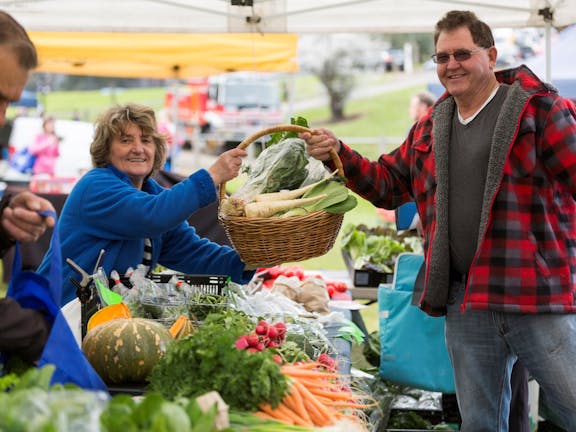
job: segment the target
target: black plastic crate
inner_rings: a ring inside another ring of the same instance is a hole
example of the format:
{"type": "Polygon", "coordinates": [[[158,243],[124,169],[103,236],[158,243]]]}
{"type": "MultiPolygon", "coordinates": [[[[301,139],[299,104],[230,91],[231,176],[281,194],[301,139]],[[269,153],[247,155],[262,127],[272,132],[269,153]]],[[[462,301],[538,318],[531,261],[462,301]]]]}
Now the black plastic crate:
{"type": "MultiPolygon", "coordinates": [[[[221,295],[225,295],[224,288],[230,283],[230,277],[226,275],[199,275],[177,274],[178,279],[197,289],[201,292],[206,294],[221,295]]],[[[156,283],[163,284],[169,283],[169,282],[175,274],[163,273],[154,273],[148,276],[149,279],[156,283]]],[[[120,280],[126,287],[131,288],[132,286],[128,277],[121,276],[120,280]]],[[[111,279],[110,282],[110,287],[112,287],[114,283],[111,279]]]]}
{"type": "MultiPolygon", "coordinates": [[[[177,274],[178,279],[184,282],[205,294],[220,295],[225,295],[224,289],[230,282],[230,277],[225,275],[197,275],[177,274]]],[[[156,283],[168,283],[175,274],[163,274],[152,274],[148,277],[156,283]]]]}

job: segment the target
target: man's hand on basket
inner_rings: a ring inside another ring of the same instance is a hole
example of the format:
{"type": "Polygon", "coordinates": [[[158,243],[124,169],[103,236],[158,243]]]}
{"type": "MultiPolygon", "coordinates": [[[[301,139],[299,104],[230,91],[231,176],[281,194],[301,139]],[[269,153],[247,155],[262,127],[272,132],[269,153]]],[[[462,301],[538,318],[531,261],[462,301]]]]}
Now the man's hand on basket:
{"type": "Polygon", "coordinates": [[[311,156],[319,160],[324,161],[331,159],[330,151],[332,148],[337,152],[339,152],[341,144],[337,136],[331,131],[327,129],[321,128],[311,130],[311,132],[305,132],[299,133],[299,137],[305,141],[307,145],[307,153],[311,156]]]}
{"type": "Polygon", "coordinates": [[[238,176],[242,163],[242,158],[247,156],[248,154],[246,150],[238,148],[234,148],[223,153],[216,160],[208,169],[208,171],[212,178],[215,185],[219,185],[238,176]]]}

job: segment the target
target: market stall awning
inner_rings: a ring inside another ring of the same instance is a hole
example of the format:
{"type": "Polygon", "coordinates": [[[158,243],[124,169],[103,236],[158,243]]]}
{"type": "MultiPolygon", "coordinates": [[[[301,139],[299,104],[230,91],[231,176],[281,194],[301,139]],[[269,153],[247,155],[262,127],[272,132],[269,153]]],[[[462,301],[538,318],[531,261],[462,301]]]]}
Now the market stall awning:
{"type": "Polygon", "coordinates": [[[38,49],[40,64],[37,71],[77,75],[156,78],[181,78],[233,71],[292,72],[297,70],[297,35],[290,34],[198,34],[146,33],[64,32],[40,32],[32,31],[28,33],[38,49]]]}
{"type": "Polygon", "coordinates": [[[453,9],[471,9],[493,27],[504,27],[543,26],[548,23],[556,27],[562,27],[576,22],[576,1],[572,0],[316,0],[253,0],[249,1],[217,0],[104,0],[89,1],[68,0],[7,1],[3,7],[24,25],[28,30],[41,31],[70,31],[202,33],[308,33],[365,32],[382,33],[405,32],[431,32],[436,21],[447,11],[453,9]]]}

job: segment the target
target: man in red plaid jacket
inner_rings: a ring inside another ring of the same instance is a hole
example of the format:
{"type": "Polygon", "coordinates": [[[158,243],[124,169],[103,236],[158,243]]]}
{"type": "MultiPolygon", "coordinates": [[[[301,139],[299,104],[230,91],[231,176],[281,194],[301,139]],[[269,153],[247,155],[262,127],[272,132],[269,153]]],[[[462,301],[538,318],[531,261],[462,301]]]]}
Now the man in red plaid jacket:
{"type": "Polygon", "coordinates": [[[434,36],[438,77],[446,90],[425,117],[414,124],[401,147],[373,161],[364,158],[324,128],[299,135],[306,141],[309,154],[330,164],[328,151],[335,148],[343,163],[347,184],[351,189],[378,207],[392,209],[411,200],[416,202],[423,229],[426,267],[424,288],[417,298],[420,308],[432,316],[446,315],[446,340],[454,368],[458,400],[462,418],[462,431],[506,431],[510,397],[510,371],[517,358],[538,382],[558,423],[568,430],[576,430],[576,311],[575,300],[576,284],[576,106],[524,67],[495,72],[497,53],[490,28],[470,11],[451,11],[436,24],[434,36]]]}

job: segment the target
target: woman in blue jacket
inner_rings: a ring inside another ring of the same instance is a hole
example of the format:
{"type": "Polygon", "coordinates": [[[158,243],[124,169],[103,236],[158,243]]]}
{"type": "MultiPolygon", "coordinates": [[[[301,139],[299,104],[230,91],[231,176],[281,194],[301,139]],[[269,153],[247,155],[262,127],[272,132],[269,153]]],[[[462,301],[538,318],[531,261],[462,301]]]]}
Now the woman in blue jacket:
{"type": "MultiPolygon", "coordinates": [[[[253,275],[234,249],[214,243],[198,236],[187,220],[193,212],[217,200],[217,186],[237,176],[246,151],[238,148],[225,152],[207,169],[200,169],[170,189],[163,189],[151,176],[163,166],[166,154],[165,137],[158,132],[154,111],[144,106],[129,104],[124,106],[115,106],[104,113],[96,123],[94,137],[90,150],[94,168],[80,179],[70,194],[62,210],[59,225],[63,260],[70,258],[86,271],[93,270],[100,250],[106,250],[101,265],[108,275],[113,269],[122,274],[130,267],[143,263],[145,238],[151,243],[150,270],[159,264],[169,269],[189,274],[225,274],[238,283],[246,283],[253,275]]],[[[78,279],[78,275],[67,263],[63,262],[63,305],[76,297],[76,289],[70,281],[70,275],[78,279]]],[[[49,249],[37,272],[48,277],[51,251],[49,249]]]]}

